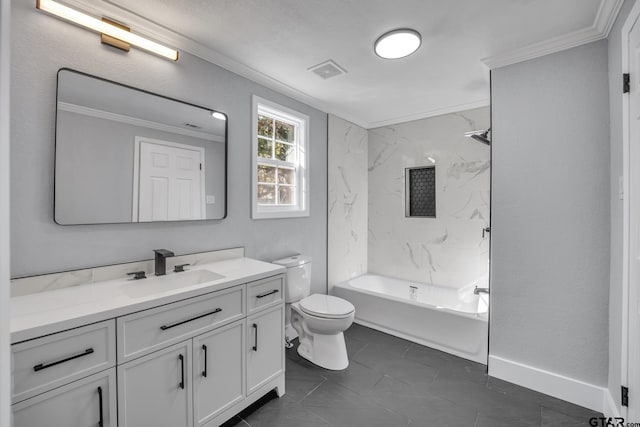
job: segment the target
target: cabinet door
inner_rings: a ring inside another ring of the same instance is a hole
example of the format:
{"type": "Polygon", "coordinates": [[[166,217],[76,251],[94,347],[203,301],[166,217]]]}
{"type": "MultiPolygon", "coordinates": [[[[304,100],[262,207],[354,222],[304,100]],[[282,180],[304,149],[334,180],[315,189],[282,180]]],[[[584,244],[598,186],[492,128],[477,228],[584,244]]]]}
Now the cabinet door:
{"type": "Polygon", "coordinates": [[[92,426],[117,427],[116,404],[116,378],[115,367],[98,373],[13,405],[13,427],[63,426],[68,427],[83,427],[92,426]]]}
{"type": "Polygon", "coordinates": [[[117,367],[118,379],[118,418],[120,427],[142,427],[146,426],[161,427],[191,427],[192,423],[191,392],[191,380],[192,376],[191,351],[192,341],[188,340],[132,361],[117,367]]]}
{"type": "Polygon", "coordinates": [[[266,310],[248,318],[247,323],[247,395],[252,393],[284,370],[284,307],[281,305],[272,309],[266,310]]]}
{"type": "Polygon", "coordinates": [[[226,409],[242,400],[245,394],[244,386],[245,358],[244,346],[245,340],[245,321],[242,320],[199,336],[193,339],[194,369],[194,408],[196,425],[203,425],[226,409]]]}

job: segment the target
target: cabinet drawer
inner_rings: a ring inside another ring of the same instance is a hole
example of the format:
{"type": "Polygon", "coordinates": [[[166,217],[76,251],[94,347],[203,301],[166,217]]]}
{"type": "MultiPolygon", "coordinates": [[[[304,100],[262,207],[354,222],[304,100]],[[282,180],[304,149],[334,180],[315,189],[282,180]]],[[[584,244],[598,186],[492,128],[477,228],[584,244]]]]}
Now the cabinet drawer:
{"type": "Polygon", "coordinates": [[[283,294],[284,276],[279,276],[274,278],[270,278],[251,283],[247,285],[248,287],[247,293],[248,297],[247,306],[248,312],[252,313],[261,309],[278,304],[283,301],[284,296],[283,294]]]}
{"type": "Polygon", "coordinates": [[[244,304],[245,285],[190,299],[121,317],[117,319],[118,343],[118,364],[128,361],[191,337],[214,327],[243,318],[245,313],[244,304]]]}
{"type": "Polygon", "coordinates": [[[116,352],[115,323],[113,319],[79,328],[16,344],[11,347],[12,359],[12,398],[15,403],[78,379],[114,366],[116,352]]]}

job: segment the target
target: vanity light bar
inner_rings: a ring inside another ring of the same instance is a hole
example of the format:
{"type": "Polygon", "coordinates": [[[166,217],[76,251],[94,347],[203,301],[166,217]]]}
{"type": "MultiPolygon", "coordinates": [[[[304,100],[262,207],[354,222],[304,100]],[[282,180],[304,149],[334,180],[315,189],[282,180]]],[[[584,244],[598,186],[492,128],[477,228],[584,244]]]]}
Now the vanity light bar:
{"type": "Polygon", "coordinates": [[[36,0],[36,8],[86,28],[112,37],[174,61],[178,61],[179,52],[169,48],[113,25],[61,4],[53,0],[36,0]]]}

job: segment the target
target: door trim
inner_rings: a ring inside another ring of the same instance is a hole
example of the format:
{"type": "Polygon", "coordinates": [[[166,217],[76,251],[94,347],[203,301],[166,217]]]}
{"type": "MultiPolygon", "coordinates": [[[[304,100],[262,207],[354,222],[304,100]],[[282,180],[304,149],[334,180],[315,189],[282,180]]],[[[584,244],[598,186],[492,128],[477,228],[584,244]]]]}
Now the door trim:
{"type": "MultiPolygon", "coordinates": [[[[622,293],[619,307],[621,312],[621,343],[620,360],[621,364],[620,383],[628,386],[631,379],[629,375],[629,361],[639,357],[640,355],[631,355],[632,348],[629,344],[629,332],[630,314],[629,309],[631,302],[629,298],[631,286],[630,279],[630,236],[629,238],[631,216],[630,197],[630,170],[631,166],[630,151],[631,144],[630,133],[630,105],[629,96],[622,94],[622,88],[620,88],[622,103],[622,133],[623,167],[622,183],[623,189],[623,223],[622,238],[623,242],[622,293]]],[[[622,67],[622,73],[630,72],[629,43],[629,37],[632,29],[640,17],[640,2],[636,2],[628,16],[621,30],[621,37],[622,47],[621,51],[622,67]]],[[[628,414],[628,408],[619,406],[619,399],[614,398],[616,404],[614,409],[619,409],[622,416],[626,418],[628,414]]],[[[619,390],[610,390],[614,396],[619,396],[619,390]]]]}

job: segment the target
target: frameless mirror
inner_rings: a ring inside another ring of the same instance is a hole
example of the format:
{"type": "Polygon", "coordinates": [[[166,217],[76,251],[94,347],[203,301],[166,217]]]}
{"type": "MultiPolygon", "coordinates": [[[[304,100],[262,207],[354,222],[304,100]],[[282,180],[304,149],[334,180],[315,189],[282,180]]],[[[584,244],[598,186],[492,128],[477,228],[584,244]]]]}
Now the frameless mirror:
{"type": "Polygon", "coordinates": [[[58,71],[57,103],[54,220],[60,225],[221,219],[226,216],[226,142],[227,116],[223,113],[172,99],[68,69],[58,71]]]}

